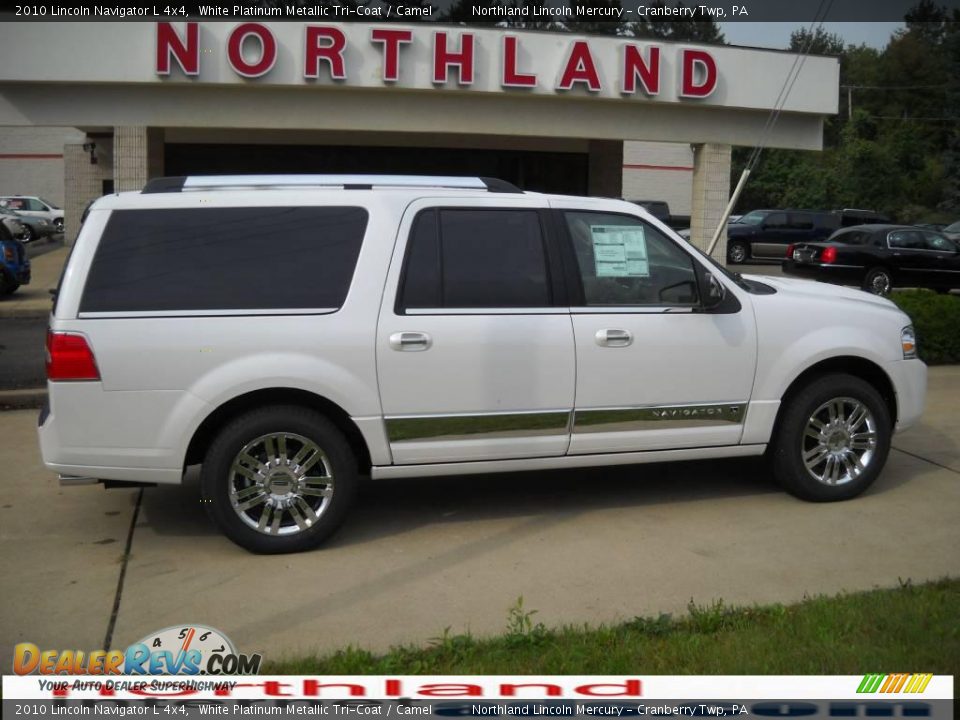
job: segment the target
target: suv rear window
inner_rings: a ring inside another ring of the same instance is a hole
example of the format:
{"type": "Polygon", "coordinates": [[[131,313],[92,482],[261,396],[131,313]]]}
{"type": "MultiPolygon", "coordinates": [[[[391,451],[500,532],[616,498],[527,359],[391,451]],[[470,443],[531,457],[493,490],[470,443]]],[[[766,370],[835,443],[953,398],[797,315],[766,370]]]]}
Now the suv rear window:
{"type": "Polygon", "coordinates": [[[137,210],[119,210],[112,213],[96,252],[80,303],[80,312],[236,311],[333,310],[343,305],[354,271],[368,219],[366,210],[354,207],[246,207],[137,210]]]}

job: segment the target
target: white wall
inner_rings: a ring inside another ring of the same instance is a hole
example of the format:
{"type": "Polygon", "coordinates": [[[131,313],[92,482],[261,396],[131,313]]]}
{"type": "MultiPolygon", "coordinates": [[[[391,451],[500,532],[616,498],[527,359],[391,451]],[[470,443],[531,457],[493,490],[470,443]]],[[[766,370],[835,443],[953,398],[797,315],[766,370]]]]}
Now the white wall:
{"type": "Polygon", "coordinates": [[[631,200],[660,200],[668,202],[672,215],[690,215],[694,157],[690,144],[683,143],[625,142],[623,156],[623,198],[631,200]]]}
{"type": "Polygon", "coordinates": [[[65,201],[64,182],[64,145],[84,142],[84,133],[73,128],[47,127],[0,127],[0,194],[39,195],[62,207],[65,201]]]}

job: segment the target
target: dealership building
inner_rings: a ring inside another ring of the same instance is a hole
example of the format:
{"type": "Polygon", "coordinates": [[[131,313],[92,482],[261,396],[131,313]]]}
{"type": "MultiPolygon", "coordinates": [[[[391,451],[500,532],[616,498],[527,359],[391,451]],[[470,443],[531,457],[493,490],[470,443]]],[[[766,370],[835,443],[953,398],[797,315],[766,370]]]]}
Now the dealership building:
{"type": "Polygon", "coordinates": [[[495,176],[530,190],[669,201],[674,214],[690,215],[692,240],[703,248],[717,226],[730,194],[731,148],[738,145],[821,150],[823,119],[837,111],[839,68],[837,59],[750,48],[432,24],[259,21],[1,23],[0,32],[0,193],[38,194],[64,203],[68,242],[75,236],[84,205],[106,192],[141,189],[148,178],[163,175],[263,173],[385,173],[495,176]],[[775,125],[766,127],[792,69],[800,69],[775,125]]]}

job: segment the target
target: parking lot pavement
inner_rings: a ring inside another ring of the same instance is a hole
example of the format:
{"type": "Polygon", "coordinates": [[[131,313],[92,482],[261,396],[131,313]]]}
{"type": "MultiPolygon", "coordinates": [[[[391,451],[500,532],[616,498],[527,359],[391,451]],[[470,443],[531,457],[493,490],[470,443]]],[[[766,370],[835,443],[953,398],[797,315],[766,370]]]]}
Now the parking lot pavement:
{"type": "Polygon", "coordinates": [[[102,646],[115,595],[134,506],[135,490],[104,491],[98,486],[60,489],[55,476],[42,467],[36,437],[37,410],[0,411],[0,575],[3,579],[3,610],[0,614],[0,662],[8,673],[15,643],[32,642],[44,649],[98,649],[102,646]]]}
{"type": "MultiPolygon", "coordinates": [[[[204,519],[195,485],[145,490],[127,567],[115,637],[117,647],[137,640],[154,630],[183,622],[206,623],[226,632],[243,652],[261,651],[267,659],[352,645],[381,650],[401,642],[425,643],[447,630],[484,635],[501,631],[519,595],[544,624],[616,622],[640,615],[685,612],[689,601],[741,603],[801,600],[805,595],[895,586],[900,578],[921,581],[959,573],[960,431],[951,413],[960,397],[960,368],[932,368],[929,407],[920,428],[896,438],[887,469],[869,493],[851,502],[810,505],[783,494],[769,483],[760,460],[749,460],[369,483],[360,504],[334,541],[320,551],[288,556],[253,556],[229,543],[204,519]]],[[[24,468],[16,478],[3,471],[3,495],[24,510],[3,523],[3,577],[20,579],[0,622],[4,653],[17,638],[39,637],[59,647],[98,648],[110,615],[125,527],[131,518],[132,492],[79,488],[60,491],[37,463],[31,413],[0,413],[0,435],[14,425],[16,443],[5,443],[0,468],[24,468]],[[95,545],[108,537],[117,543],[95,545]]]]}

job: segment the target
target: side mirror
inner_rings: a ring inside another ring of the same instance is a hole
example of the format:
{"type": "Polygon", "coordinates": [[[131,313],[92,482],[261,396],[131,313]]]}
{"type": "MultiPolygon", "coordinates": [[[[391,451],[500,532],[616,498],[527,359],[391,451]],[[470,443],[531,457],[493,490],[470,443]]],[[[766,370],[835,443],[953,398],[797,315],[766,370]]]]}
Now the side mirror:
{"type": "Polygon", "coordinates": [[[704,309],[710,310],[719,306],[723,301],[726,294],[726,290],[723,284],[710,272],[705,272],[703,276],[703,282],[704,288],[702,305],[704,309]]]}

